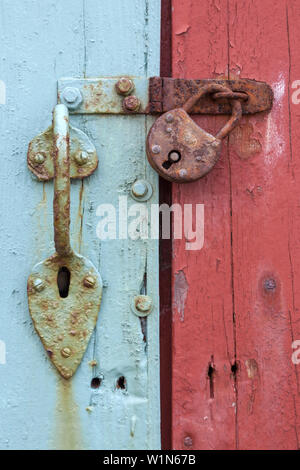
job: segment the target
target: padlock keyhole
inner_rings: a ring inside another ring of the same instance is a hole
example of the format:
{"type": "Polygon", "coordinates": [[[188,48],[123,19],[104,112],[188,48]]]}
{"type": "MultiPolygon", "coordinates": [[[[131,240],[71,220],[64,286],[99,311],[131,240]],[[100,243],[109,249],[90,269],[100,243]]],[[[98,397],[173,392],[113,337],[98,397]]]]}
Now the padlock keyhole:
{"type": "Polygon", "coordinates": [[[168,155],[168,160],[167,160],[162,164],[163,168],[167,169],[167,170],[175,163],[179,162],[181,158],[181,155],[179,151],[175,150],[171,150],[168,155]]]}

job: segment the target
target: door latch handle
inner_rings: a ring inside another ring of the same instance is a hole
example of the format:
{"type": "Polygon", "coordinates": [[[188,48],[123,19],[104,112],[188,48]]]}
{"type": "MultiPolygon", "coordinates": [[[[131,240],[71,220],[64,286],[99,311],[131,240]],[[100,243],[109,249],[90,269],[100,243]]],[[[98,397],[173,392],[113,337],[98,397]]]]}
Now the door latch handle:
{"type": "MultiPolygon", "coordinates": [[[[53,204],[54,220],[54,236],[56,252],[50,257],[34,266],[33,270],[28,279],[28,301],[30,314],[37,332],[51,361],[65,379],[69,379],[75,372],[81,361],[96,323],[101,302],[102,290],[102,282],[100,274],[92,263],[86,258],[74,252],[71,247],[69,230],[70,222],[70,144],[69,113],[65,105],[59,104],[54,108],[52,131],[53,141],[51,145],[42,138],[43,134],[39,136],[38,146],[48,150],[44,153],[49,162],[53,158],[54,178],[54,200],[53,204]],[[52,147],[52,156],[48,151],[52,147]]],[[[29,146],[29,159],[31,160],[34,144],[38,143],[33,141],[29,146]]],[[[84,140],[90,149],[92,145],[84,134],[84,140]]],[[[94,151],[93,160],[93,169],[97,167],[95,160],[96,153],[94,151]]],[[[81,132],[73,128],[75,135],[81,132]]]]}

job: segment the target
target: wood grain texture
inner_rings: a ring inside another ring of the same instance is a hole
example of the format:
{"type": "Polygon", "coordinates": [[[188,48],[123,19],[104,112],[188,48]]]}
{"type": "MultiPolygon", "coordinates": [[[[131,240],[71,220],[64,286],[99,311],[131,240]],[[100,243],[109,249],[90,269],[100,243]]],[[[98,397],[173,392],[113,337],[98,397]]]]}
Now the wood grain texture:
{"type": "MultiPolygon", "coordinates": [[[[7,85],[7,104],[0,106],[1,150],[3,165],[1,176],[1,206],[2,226],[0,242],[3,249],[2,268],[5,281],[1,286],[1,320],[0,339],[6,341],[7,357],[6,365],[0,365],[1,398],[0,403],[0,447],[10,449],[151,449],[160,447],[158,295],[158,240],[109,240],[100,242],[96,234],[97,217],[96,210],[100,203],[118,203],[118,196],[128,196],[132,182],[139,177],[148,178],[155,190],[149,203],[158,201],[158,178],[146,162],[144,145],[147,129],[153,121],[151,117],[71,116],[71,123],[87,133],[96,146],[99,157],[99,169],[90,179],[71,183],[71,236],[74,249],[91,259],[99,270],[106,284],[97,327],[81,364],[72,381],[68,382],[59,377],[48,360],[31,323],[27,307],[26,280],[33,265],[54,251],[52,214],[53,184],[35,182],[26,166],[26,152],[29,141],[51,123],[51,113],[56,101],[56,86],[58,78],[108,75],[158,75],[159,68],[160,0],[127,1],[125,9],[122,1],[67,0],[63,2],[44,0],[42,9],[40,2],[33,0],[0,2],[1,78],[7,85]],[[155,308],[147,320],[146,343],[140,321],[130,310],[131,296],[139,292],[146,277],[148,295],[153,296],[155,308]],[[125,376],[127,390],[117,389],[116,384],[120,376],[125,376]],[[91,380],[97,376],[103,381],[98,389],[91,388],[91,380]],[[97,365],[92,368],[88,363],[96,359],[97,365]]],[[[128,206],[134,202],[128,197],[128,206]]]]}
{"type": "MultiPolygon", "coordinates": [[[[300,38],[298,25],[299,1],[205,1],[200,4],[191,0],[173,0],[173,72],[175,76],[194,78],[211,78],[218,75],[247,77],[268,82],[274,89],[275,103],[271,113],[245,117],[224,146],[222,156],[216,168],[204,179],[188,186],[173,188],[173,202],[205,203],[205,243],[200,253],[184,251],[184,241],[175,243],[173,267],[173,299],[176,299],[176,279],[180,271],[186,282],[185,321],[181,321],[175,304],[173,310],[173,419],[174,425],[173,446],[201,449],[299,449],[299,372],[291,360],[293,339],[299,339],[299,291],[297,284],[299,277],[299,163],[297,145],[299,138],[299,110],[291,101],[291,83],[299,78],[300,62],[298,52],[300,38]],[[209,391],[207,369],[211,356],[213,360],[213,398],[209,391]]],[[[196,120],[208,130],[214,130],[211,119],[196,120]]]]}
{"type": "Polygon", "coordinates": [[[297,419],[299,412],[299,396],[297,390],[297,369],[291,362],[292,340],[299,338],[297,303],[299,269],[294,269],[294,263],[300,263],[297,249],[299,234],[299,162],[295,124],[291,122],[291,66],[299,71],[300,61],[296,54],[300,44],[293,33],[298,26],[299,12],[299,2],[267,1],[238,2],[234,1],[229,3],[230,72],[270,83],[276,95],[271,114],[255,116],[251,119],[245,118],[230,138],[230,150],[232,189],[232,218],[235,314],[236,322],[236,347],[240,368],[237,381],[238,391],[237,423],[238,429],[238,446],[243,449],[295,449],[299,447],[297,419]]]}
{"type": "MultiPolygon", "coordinates": [[[[226,142],[224,142],[222,155],[214,171],[204,178],[194,183],[183,185],[173,185],[173,203],[200,203],[205,205],[205,241],[202,251],[186,251],[185,240],[175,240],[173,246],[173,448],[178,449],[211,449],[235,447],[235,407],[236,401],[235,384],[231,371],[235,358],[232,307],[230,198],[230,181],[226,142]],[[185,298],[184,303],[175,300],[185,298]]],[[[212,2],[206,1],[200,3],[190,0],[178,1],[174,0],[173,5],[173,76],[187,78],[212,78],[221,74],[226,76],[228,71],[227,20],[227,1],[212,2]]],[[[223,117],[198,117],[195,121],[206,130],[215,133],[224,121],[223,117]]]]}

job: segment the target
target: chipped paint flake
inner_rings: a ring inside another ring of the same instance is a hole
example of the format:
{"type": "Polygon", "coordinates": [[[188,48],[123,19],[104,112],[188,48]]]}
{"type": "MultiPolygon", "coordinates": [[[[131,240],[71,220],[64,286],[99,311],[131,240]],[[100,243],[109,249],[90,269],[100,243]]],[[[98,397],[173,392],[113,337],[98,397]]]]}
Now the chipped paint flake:
{"type": "Polygon", "coordinates": [[[185,274],[183,270],[179,270],[175,275],[174,290],[174,305],[180,317],[180,321],[183,322],[184,320],[184,313],[188,290],[188,285],[185,274]]]}

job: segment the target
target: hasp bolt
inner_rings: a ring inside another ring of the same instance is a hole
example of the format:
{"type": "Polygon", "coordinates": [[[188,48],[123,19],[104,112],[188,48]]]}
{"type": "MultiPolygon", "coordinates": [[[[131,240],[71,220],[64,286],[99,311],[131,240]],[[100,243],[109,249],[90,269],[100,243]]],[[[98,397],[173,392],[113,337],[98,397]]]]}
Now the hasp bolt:
{"type": "Polygon", "coordinates": [[[82,166],[89,162],[89,156],[87,152],[82,151],[77,154],[75,154],[74,158],[76,162],[79,166],[82,166]]]}
{"type": "Polygon", "coordinates": [[[61,349],[61,355],[65,358],[67,358],[71,356],[71,349],[67,347],[63,347],[65,348],[61,349]]]}
{"type": "Polygon", "coordinates": [[[141,103],[139,99],[134,95],[132,95],[124,98],[123,102],[123,106],[125,110],[133,112],[138,111],[140,107],[141,103]]]}
{"type": "Polygon", "coordinates": [[[45,156],[43,154],[39,153],[38,153],[34,155],[33,159],[34,163],[39,164],[39,165],[44,163],[45,159],[45,156]]]}
{"type": "Polygon", "coordinates": [[[126,77],[121,77],[117,82],[115,86],[116,88],[117,93],[121,95],[129,95],[134,89],[134,84],[132,80],[126,77]]]}
{"type": "Polygon", "coordinates": [[[76,109],[81,104],[83,100],[82,95],[79,89],[75,87],[65,87],[62,92],[60,97],[62,102],[70,109],[76,109]]]}
{"type": "Polygon", "coordinates": [[[40,292],[45,288],[45,284],[43,280],[39,278],[36,278],[33,282],[33,286],[35,290],[35,291],[40,292]]]}
{"type": "Polygon", "coordinates": [[[84,286],[90,288],[94,288],[96,284],[96,281],[94,277],[90,275],[89,275],[85,277],[83,281],[84,286]]]}

